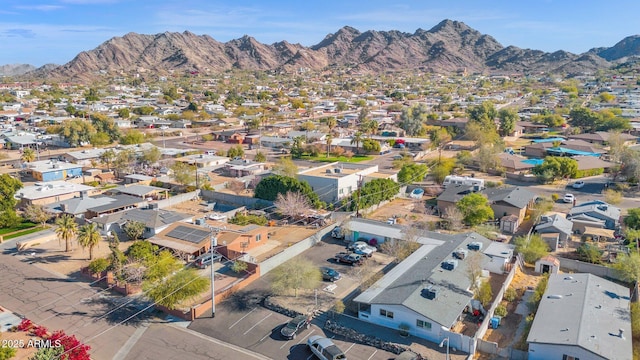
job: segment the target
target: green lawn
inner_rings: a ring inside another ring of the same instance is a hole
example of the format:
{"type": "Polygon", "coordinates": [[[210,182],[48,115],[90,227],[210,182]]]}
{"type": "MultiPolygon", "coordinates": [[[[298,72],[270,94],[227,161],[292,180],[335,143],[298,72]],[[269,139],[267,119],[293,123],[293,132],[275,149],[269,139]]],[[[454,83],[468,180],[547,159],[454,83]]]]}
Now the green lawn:
{"type": "Polygon", "coordinates": [[[336,157],[334,156],[326,157],[326,155],[321,155],[314,157],[308,155],[304,155],[300,158],[304,160],[323,162],[351,162],[355,163],[365,161],[371,160],[375,157],[364,155],[355,155],[350,158],[345,157],[347,156],[342,156],[336,157]]]}
{"type": "Polygon", "coordinates": [[[28,221],[26,222],[20,223],[20,224],[14,227],[8,228],[4,228],[0,229],[0,235],[6,234],[9,233],[16,231],[28,229],[35,227],[37,224],[28,221]]]}
{"type": "Polygon", "coordinates": [[[9,235],[4,237],[3,240],[7,240],[22,236],[41,231],[46,229],[46,227],[45,227],[37,226],[39,227],[32,228],[19,232],[9,235]]]}

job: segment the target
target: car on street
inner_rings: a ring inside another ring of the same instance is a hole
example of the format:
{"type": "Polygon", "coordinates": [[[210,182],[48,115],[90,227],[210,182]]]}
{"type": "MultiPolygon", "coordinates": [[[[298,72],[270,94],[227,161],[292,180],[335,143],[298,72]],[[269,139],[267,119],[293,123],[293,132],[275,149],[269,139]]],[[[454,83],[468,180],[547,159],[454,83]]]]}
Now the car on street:
{"type": "Polygon", "coordinates": [[[358,254],[345,252],[341,252],[337,254],[336,253],[335,259],[338,263],[342,263],[349,264],[353,266],[361,265],[362,264],[364,260],[362,256],[358,254]]]}
{"type": "Polygon", "coordinates": [[[374,247],[369,245],[362,241],[358,241],[349,245],[348,249],[359,255],[370,257],[374,254],[373,253],[377,251],[378,250],[374,247]]]}
{"type": "Polygon", "coordinates": [[[281,330],[281,335],[286,339],[295,339],[298,333],[302,332],[304,330],[309,328],[311,319],[305,315],[298,315],[289,321],[281,330]]]}
{"type": "Polygon", "coordinates": [[[335,345],[331,339],[317,335],[313,335],[308,338],[307,342],[307,346],[316,357],[322,360],[347,360],[345,353],[335,345]]]}
{"type": "Polygon", "coordinates": [[[337,271],[334,269],[327,267],[321,267],[321,272],[323,280],[328,281],[334,282],[340,279],[341,279],[341,274],[337,271]]]}
{"type": "Polygon", "coordinates": [[[578,181],[577,181],[572,184],[572,188],[576,189],[580,189],[584,187],[585,183],[584,181],[580,180],[578,181]]]}
{"type": "Polygon", "coordinates": [[[563,200],[564,203],[573,203],[575,200],[575,196],[572,194],[569,193],[564,195],[563,200]]]}

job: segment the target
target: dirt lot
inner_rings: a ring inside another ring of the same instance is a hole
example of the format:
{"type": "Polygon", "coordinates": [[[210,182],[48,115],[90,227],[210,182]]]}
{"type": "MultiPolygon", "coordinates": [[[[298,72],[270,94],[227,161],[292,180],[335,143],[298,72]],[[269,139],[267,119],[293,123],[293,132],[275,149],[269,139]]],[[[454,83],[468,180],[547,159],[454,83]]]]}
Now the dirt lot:
{"type": "Polygon", "coordinates": [[[425,222],[440,221],[439,217],[434,215],[430,215],[428,210],[425,206],[426,199],[421,200],[397,198],[386,205],[367,215],[366,217],[370,219],[382,221],[387,221],[387,219],[394,217],[398,218],[398,223],[415,222],[425,222]]]}
{"type": "Polygon", "coordinates": [[[524,270],[516,269],[516,273],[510,287],[517,291],[517,297],[514,301],[510,302],[503,301],[503,305],[507,307],[508,314],[502,320],[500,326],[496,329],[489,328],[483,339],[498,343],[499,347],[504,348],[512,345],[519,340],[514,338],[518,328],[524,320],[523,316],[515,313],[515,309],[522,299],[525,290],[530,287],[535,288],[540,280],[542,276],[533,272],[533,267],[525,267],[524,270]]]}

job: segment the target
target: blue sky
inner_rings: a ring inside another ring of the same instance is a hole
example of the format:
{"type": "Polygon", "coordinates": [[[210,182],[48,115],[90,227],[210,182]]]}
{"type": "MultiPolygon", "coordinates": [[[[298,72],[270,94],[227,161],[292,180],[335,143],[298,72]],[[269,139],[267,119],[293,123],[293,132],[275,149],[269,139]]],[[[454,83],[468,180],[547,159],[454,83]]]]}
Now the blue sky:
{"type": "Polygon", "coordinates": [[[566,50],[576,53],[584,52],[593,47],[612,46],[627,36],[640,34],[640,0],[597,1],[593,0],[450,0],[446,1],[418,0],[317,1],[178,0],[2,0],[0,11],[0,64],[24,63],[39,66],[49,63],[64,64],[80,52],[93,49],[110,38],[132,32],[148,34],[189,31],[199,35],[206,34],[223,42],[249,34],[265,44],[283,40],[308,46],[319,43],[325,36],[346,25],[353,26],[361,31],[394,29],[412,33],[419,28],[428,30],[444,19],[458,20],[481,32],[492,36],[504,46],[510,45],[546,51],[566,50]]]}

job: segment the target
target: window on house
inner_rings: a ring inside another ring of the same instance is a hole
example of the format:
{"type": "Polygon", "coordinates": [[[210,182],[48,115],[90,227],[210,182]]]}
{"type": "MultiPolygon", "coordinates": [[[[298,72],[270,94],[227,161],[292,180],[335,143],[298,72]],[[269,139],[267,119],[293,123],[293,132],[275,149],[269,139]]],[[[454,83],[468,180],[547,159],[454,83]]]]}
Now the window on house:
{"type": "Polygon", "coordinates": [[[579,360],[579,358],[572,356],[567,355],[563,355],[563,360],[579,360]]]}
{"type": "Polygon", "coordinates": [[[261,234],[257,234],[255,238],[256,243],[257,242],[261,241],[261,234]]]}
{"type": "Polygon", "coordinates": [[[380,309],[380,314],[381,316],[393,319],[394,317],[394,313],[390,311],[388,311],[384,309],[380,309]]]}
{"type": "Polygon", "coordinates": [[[428,322],[421,320],[418,319],[416,322],[416,326],[423,329],[430,330],[432,325],[430,322],[428,322]]]}

